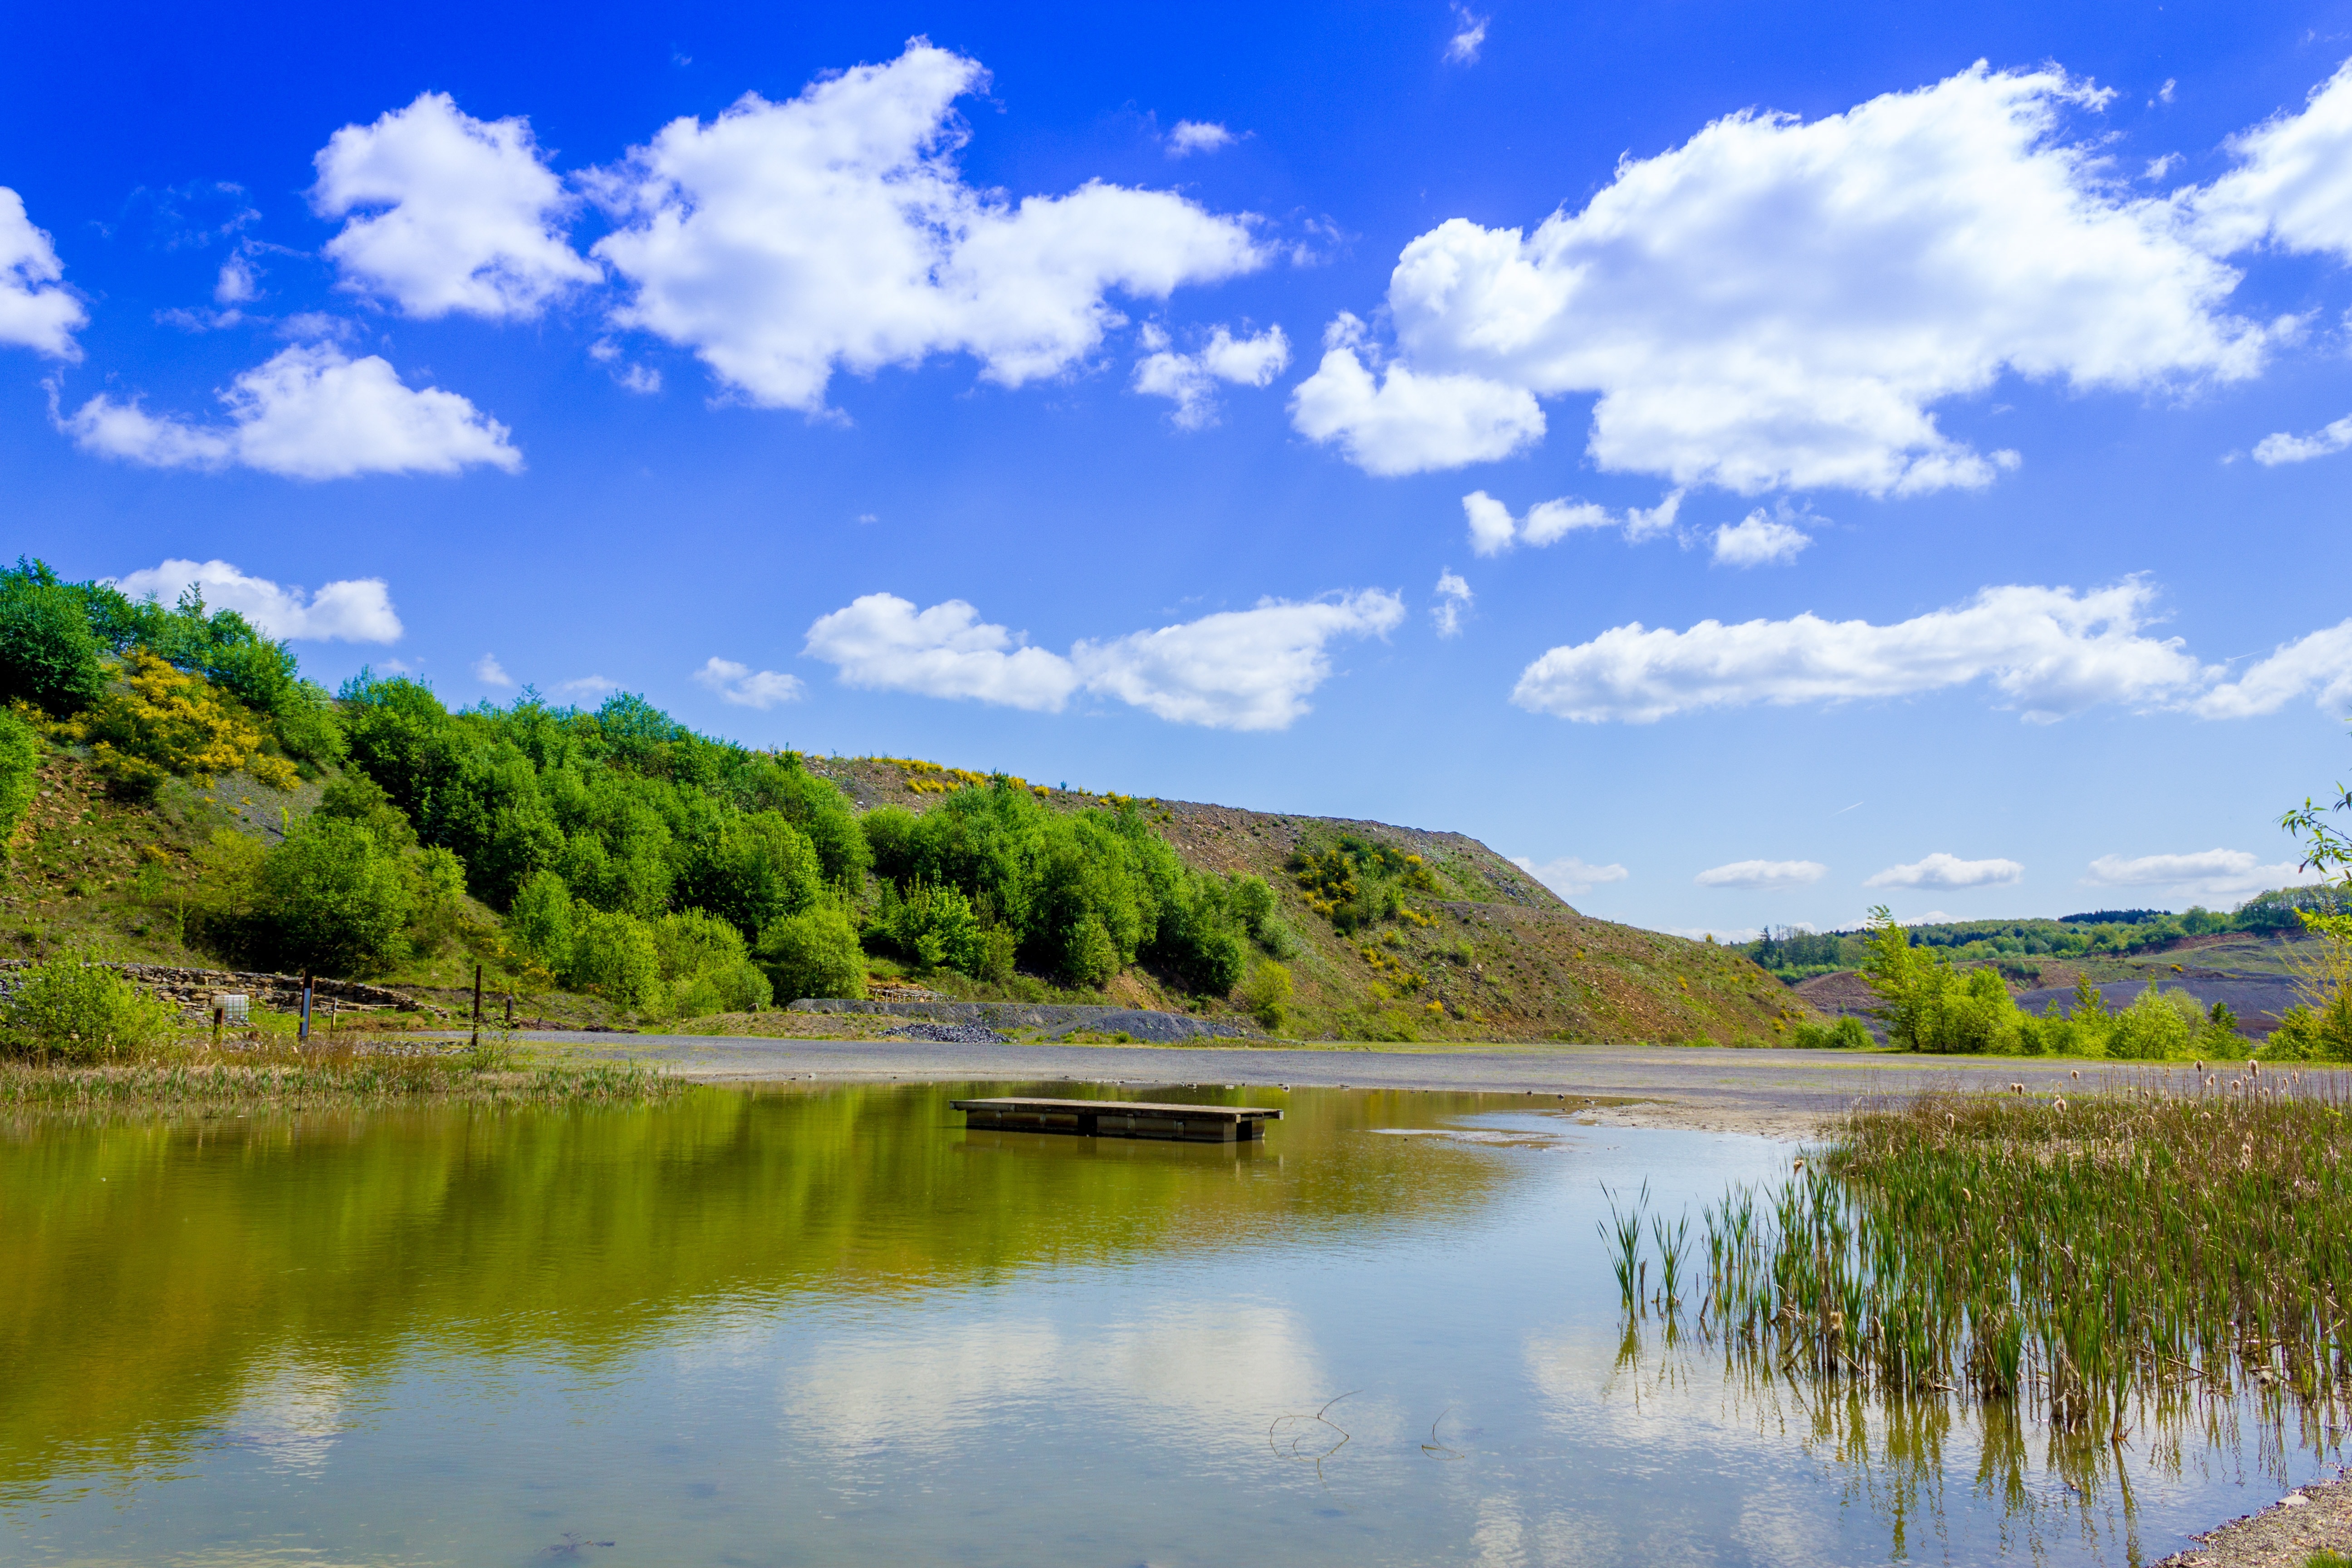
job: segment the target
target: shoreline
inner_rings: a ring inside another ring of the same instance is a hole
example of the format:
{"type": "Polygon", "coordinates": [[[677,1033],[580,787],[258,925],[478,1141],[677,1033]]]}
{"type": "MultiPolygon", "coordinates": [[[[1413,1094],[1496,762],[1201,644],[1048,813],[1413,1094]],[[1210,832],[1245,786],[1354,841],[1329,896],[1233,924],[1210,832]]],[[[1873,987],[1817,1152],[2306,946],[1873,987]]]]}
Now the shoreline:
{"type": "Polygon", "coordinates": [[[2106,1063],[2074,1058],[1985,1058],[1746,1047],[1521,1044],[1373,1045],[1252,1045],[947,1044],[908,1039],[800,1039],[767,1037],[547,1034],[517,1035],[518,1045],[563,1047],[595,1059],[634,1062],[699,1083],[755,1087],[763,1083],[951,1081],[1085,1082],[1171,1087],[1202,1084],[1507,1094],[1601,1100],[1577,1116],[1591,1124],[1745,1133],[1800,1143],[1819,1137],[1860,1099],[1938,1088],[2000,1092],[2021,1082],[2029,1094],[2086,1093],[2140,1081],[2165,1064],[2106,1063]]]}
{"type": "Polygon", "coordinates": [[[2150,1568],[2303,1568],[2315,1552],[2332,1550],[2340,1552],[2352,1544],[2352,1479],[2346,1479],[2341,1466],[2338,1479],[2310,1482],[2259,1510],[2233,1519],[2190,1539],[2198,1543],[2157,1562],[2150,1568]]]}

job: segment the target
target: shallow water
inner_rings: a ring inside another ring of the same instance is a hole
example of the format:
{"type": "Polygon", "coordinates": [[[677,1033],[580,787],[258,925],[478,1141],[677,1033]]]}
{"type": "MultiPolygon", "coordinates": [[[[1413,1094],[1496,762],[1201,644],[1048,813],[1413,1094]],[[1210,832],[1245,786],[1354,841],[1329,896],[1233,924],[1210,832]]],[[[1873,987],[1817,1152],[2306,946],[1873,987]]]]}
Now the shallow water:
{"type": "Polygon", "coordinates": [[[497,1113],[467,1109],[0,1134],[0,1561],[21,1563],[1004,1564],[1451,1563],[2148,1562],[2321,1469],[2310,1441],[2242,1409],[2227,1428],[2144,1426],[2121,1452],[2083,1453],[1951,1406],[1893,1410],[1727,1372],[1720,1356],[1651,1325],[1630,1345],[1599,1237],[1603,1187],[1639,1186],[1667,1214],[1788,1169],[1790,1148],[1753,1138],[1577,1127],[1525,1097],[986,1085],[697,1093],[660,1109],[497,1113]],[[946,1100],[969,1092],[1066,1092],[1282,1104],[1287,1114],[1262,1146],[1219,1147],[964,1132],[946,1100]]]}

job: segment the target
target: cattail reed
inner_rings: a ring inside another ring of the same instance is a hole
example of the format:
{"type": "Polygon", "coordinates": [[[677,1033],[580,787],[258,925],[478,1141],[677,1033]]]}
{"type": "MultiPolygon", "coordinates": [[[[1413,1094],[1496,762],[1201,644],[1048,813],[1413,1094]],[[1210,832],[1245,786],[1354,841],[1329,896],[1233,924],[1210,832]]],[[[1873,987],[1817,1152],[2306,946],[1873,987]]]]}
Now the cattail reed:
{"type": "MultiPolygon", "coordinates": [[[[1771,1368],[1906,1395],[1959,1394],[2035,1411],[2059,1430],[2122,1436],[2138,1401],[2174,1410],[2248,1392],[2334,1413],[2352,1388],[2352,1077],[2319,1072],[2223,1087],[2204,1075],[2155,1075],[2122,1092],[2048,1102],[2006,1091],[1858,1105],[1835,1138],[1775,1188],[1738,1187],[1702,1214],[1696,1288],[1702,1330],[1734,1354],[1771,1368]]],[[[1619,1279],[1631,1309],[1643,1226],[1640,1207],[1615,1228],[1619,1279]]],[[[1654,1217],[1649,1224],[1671,1298],[1681,1282],[1679,1232],[1654,1217]]]]}

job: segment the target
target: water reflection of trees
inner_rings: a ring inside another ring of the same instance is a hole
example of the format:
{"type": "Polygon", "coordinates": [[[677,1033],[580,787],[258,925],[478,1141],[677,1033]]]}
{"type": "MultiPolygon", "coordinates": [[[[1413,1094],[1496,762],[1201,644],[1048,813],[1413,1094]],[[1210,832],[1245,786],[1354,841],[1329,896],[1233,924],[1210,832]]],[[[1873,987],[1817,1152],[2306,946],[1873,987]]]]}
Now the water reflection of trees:
{"type": "Polygon", "coordinates": [[[1434,1140],[1358,1136],[1373,1126],[1424,1125],[1492,1106],[1475,1097],[1297,1093],[1271,1142],[1242,1149],[965,1133],[945,1102],[972,1085],[755,1094],[707,1091],[659,1107],[534,1113],[469,1109],[65,1129],[18,1126],[0,1138],[0,1496],[23,1498],[61,1465],[122,1462],[226,1418],[247,1384],[297,1364],[351,1377],[425,1347],[604,1363],[711,1308],[981,1285],[1045,1267],[1156,1260],[1433,1222],[1486,1202],[1510,1175],[1509,1163],[1434,1140]]]}

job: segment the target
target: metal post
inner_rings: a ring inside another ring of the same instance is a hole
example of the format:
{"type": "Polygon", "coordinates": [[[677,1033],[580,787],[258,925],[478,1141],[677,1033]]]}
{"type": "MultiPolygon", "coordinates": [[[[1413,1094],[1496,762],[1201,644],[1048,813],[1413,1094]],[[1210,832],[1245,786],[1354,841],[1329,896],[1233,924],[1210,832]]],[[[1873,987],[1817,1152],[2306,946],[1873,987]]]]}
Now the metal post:
{"type": "Polygon", "coordinates": [[[212,1047],[216,1053],[221,1047],[226,1010],[224,1005],[215,1004],[213,1009],[212,1039],[212,1047]]]}
{"type": "Polygon", "coordinates": [[[512,992],[508,992],[505,996],[505,1025],[510,1031],[514,1025],[514,999],[512,992]]]}
{"type": "Polygon", "coordinates": [[[481,1017],[483,971],[483,965],[478,961],[474,984],[472,1019],[473,1023],[472,1046],[478,1048],[481,1017]]]}
{"type": "Polygon", "coordinates": [[[310,1038],[312,1005],[313,984],[310,972],[306,969],[303,977],[298,1043],[306,1044],[310,1038]]]}

